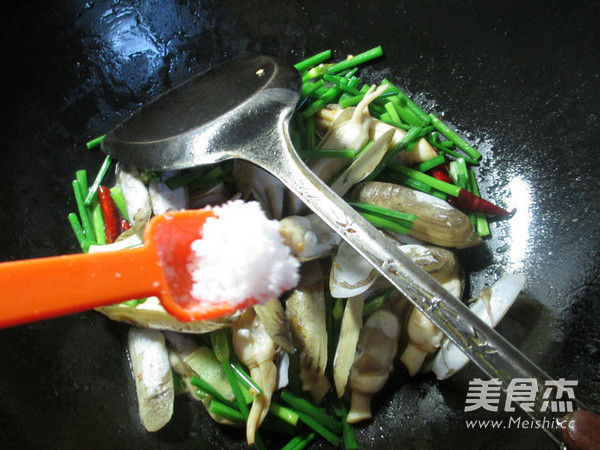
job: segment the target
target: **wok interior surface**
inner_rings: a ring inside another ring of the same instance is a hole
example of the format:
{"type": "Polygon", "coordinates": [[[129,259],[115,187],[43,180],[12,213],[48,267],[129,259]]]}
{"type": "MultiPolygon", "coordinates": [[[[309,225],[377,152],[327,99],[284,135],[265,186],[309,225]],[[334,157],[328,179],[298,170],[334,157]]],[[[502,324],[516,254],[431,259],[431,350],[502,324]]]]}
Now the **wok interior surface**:
{"type": "MultiPolygon", "coordinates": [[[[474,293],[506,272],[522,272],[528,279],[523,294],[497,329],[552,376],[578,381],[577,397],[597,410],[600,404],[599,280],[600,212],[598,207],[600,154],[597,141],[600,121],[598,105],[600,3],[592,1],[533,2],[525,1],[290,2],[76,1],[10,2],[2,16],[3,49],[2,122],[0,246],[2,261],[78,252],[66,217],[75,207],[70,185],[75,170],[84,168],[95,174],[104,155],[85,149],[85,142],[110,130],[144,102],[216,63],[244,51],[265,52],[293,62],[330,48],[338,59],[382,44],[386,57],[361,72],[375,82],[387,76],[412,95],[425,110],[434,112],[465,134],[485,154],[480,172],[483,195],[518,211],[512,219],[492,224],[492,236],[483,246],[460,253],[474,293]]],[[[243,432],[214,425],[200,405],[178,397],[172,422],[158,433],[146,433],[138,420],[134,386],[129,372],[125,341],[128,326],[110,321],[96,312],[90,312],[0,331],[0,448],[88,449],[171,448],[245,448],[243,432]]],[[[507,414],[463,412],[469,380],[483,375],[471,366],[449,381],[437,382],[428,374],[411,380],[399,369],[374,402],[375,420],[357,428],[359,448],[475,449],[552,448],[551,442],[538,430],[466,428],[465,420],[515,417],[507,414]]],[[[314,448],[327,446],[318,440],[314,448]]]]}

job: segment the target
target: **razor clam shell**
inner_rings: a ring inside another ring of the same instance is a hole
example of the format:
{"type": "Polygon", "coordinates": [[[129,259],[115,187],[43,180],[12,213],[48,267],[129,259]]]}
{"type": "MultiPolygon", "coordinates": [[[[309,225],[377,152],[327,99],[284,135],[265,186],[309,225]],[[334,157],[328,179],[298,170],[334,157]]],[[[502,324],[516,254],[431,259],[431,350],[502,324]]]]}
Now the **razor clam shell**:
{"type": "Polygon", "coordinates": [[[148,222],[152,214],[152,210],[149,191],[138,170],[132,167],[125,167],[121,164],[117,164],[116,173],[117,184],[121,190],[126,203],[128,217],[132,227],[138,227],[148,222]]]}
{"type": "Polygon", "coordinates": [[[363,180],[372,173],[382,160],[390,147],[391,140],[393,135],[393,130],[390,129],[377,138],[368,148],[361,152],[345,170],[338,176],[330,188],[339,195],[342,196],[356,184],[363,180]]]}
{"type": "Polygon", "coordinates": [[[149,194],[153,215],[160,215],[170,211],[185,209],[187,204],[187,193],[185,187],[181,187],[171,190],[165,183],[154,180],[151,180],[149,184],[149,194]]]}
{"type": "Polygon", "coordinates": [[[355,358],[357,344],[362,326],[362,313],[364,302],[364,295],[359,295],[348,299],[346,303],[342,319],[339,340],[336,349],[333,365],[333,377],[337,395],[341,398],[345,392],[351,368],[355,358]]]}
{"type": "Polygon", "coordinates": [[[445,201],[431,195],[395,184],[380,182],[365,182],[358,185],[351,191],[350,196],[359,201],[402,212],[414,214],[417,216],[408,234],[419,239],[442,247],[465,248],[473,246],[482,242],[468,216],[445,201]]]}
{"type": "Polygon", "coordinates": [[[150,297],[143,303],[134,308],[123,304],[114,305],[96,308],[97,311],[105,315],[112,320],[124,322],[143,328],[149,328],[159,330],[167,330],[185,333],[200,334],[210,332],[227,327],[236,319],[238,313],[224,317],[218,320],[212,320],[185,322],[181,322],[166,312],[160,303],[159,299],[155,297],[150,297]]]}
{"type": "MultiPolygon", "coordinates": [[[[472,301],[468,306],[476,315],[490,326],[495,327],[516,300],[524,285],[526,280],[524,276],[519,274],[509,274],[503,276],[489,287],[482,290],[472,301]]],[[[449,341],[445,340],[440,349],[431,363],[430,369],[435,373],[438,379],[442,380],[448,378],[460,370],[468,364],[469,360],[462,351],[449,341]]]]}
{"type": "Polygon", "coordinates": [[[324,374],[327,362],[327,334],[325,320],[325,308],[323,290],[295,289],[286,302],[286,314],[290,322],[293,339],[296,346],[305,356],[301,359],[301,363],[308,370],[318,374],[324,374]]]}
{"type": "MultiPolygon", "coordinates": [[[[366,291],[373,286],[379,276],[377,271],[370,266],[349,244],[342,242],[333,257],[329,283],[331,295],[335,298],[346,298],[358,295],[366,291]]],[[[411,244],[398,247],[416,263],[441,283],[451,288],[454,295],[460,298],[464,284],[463,272],[455,255],[451,250],[432,246],[411,244]]]]}
{"type": "Polygon", "coordinates": [[[157,431],[167,424],[173,415],[174,395],[174,389],[173,378],[168,353],[163,334],[159,331],[132,327],[129,332],[128,346],[131,363],[131,367],[135,381],[138,404],[139,416],[145,428],[151,432],[157,431]]]}
{"type": "Polygon", "coordinates": [[[415,262],[440,283],[456,297],[461,299],[464,286],[465,278],[464,271],[460,265],[459,261],[455,254],[452,250],[444,248],[427,245],[428,246],[410,244],[401,246],[400,249],[410,257],[415,262]]]}
{"type": "Polygon", "coordinates": [[[286,189],[283,183],[271,174],[263,169],[249,162],[241,160],[234,160],[233,167],[233,172],[237,188],[241,191],[242,197],[246,200],[252,197],[260,202],[268,217],[275,219],[281,219],[283,216],[284,203],[286,196],[286,189]]]}
{"type": "Polygon", "coordinates": [[[299,261],[304,262],[329,256],[334,248],[340,243],[341,237],[335,233],[315,214],[311,214],[306,216],[300,216],[294,215],[286,217],[280,221],[280,232],[292,253],[299,261]]]}
{"type": "Polygon", "coordinates": [[[288,353],[294,353],[294,347],[289,323],[282,304],[278,298],[273,298],[262,305],[255,305],[254,309],[257,315],[264,326],[266,331],[277,347],[282,349],[288,353]]]}
{"type": "Polygon", "coordinates": [[[342,241],[332,259],[332,267],[330,272],[329,285],[331,295],[335,298],[347,298],[359,295],[369,289],[378,277],[379,273],[357,252],[348,244],[344,241],[342,241]]]}
{"type": "MultiPolygon", "coordinates": [[[[437,153],[425,138],[421,138],[410,150],[401,152],[396,156],[395,161],[409,165],[423,162],[437,156],[437,153]]],[[[390,130],[394,131],[391,143],[392,147],[399,143],[407,133],[406,131],[377,119],[373,119],[371,123],[370,132],[370,136],[371,140],[375,140],[390,130]]]]}
{"type": "Polygon", "coordinates": [[[417,308],[413,307],[409,315],[407,323],[407,333],[409,341],[400,358],[401,361],[405,366],[412,377],[420,370],[427,356],[437,351],[443,342],[444,336],[440,330],[420,311],[417,308]]]}
{"type": "MultiPolygon", "coordinates": [[[[416,145],[409,150],[401,152],[396,156],[396,161],[409,165],[426,161],[438,155],[435,150],[425,138],[421,138],[416,145]]],[[[321,108],[315,115],[315,125],[320,129],[326,131],[330,129],[338,116],[344,111],[354,109],[353,107],[343,108],[338,104],[328,104],[325,108],[321,108]]],[[[406,131],[377,119],[372,118],[369,131],[371,140],[375,141],[383,134],[391,130],[394,131],[391,145],[394,146],[406,135],[406,131]]]]}
{"type": "Polygon", "coordinates": [[[325,371],[327,363],[327,337],[324,290],[322,269],[318,260],[303,264],[303,276],[300,286],[293,291],[286,301],[285,309],[290,325],[294,344],[299,354],[300,377],[303,390],[310,391],[313,401],[318,403],[330,388],[329,382],[325,376],[325,371]]]}
{"type": "MultiPolygon", "coordinates": [[[[181,378],[185,386],[185,388],[190,398],[195,401],[202,403],[208,413],[215,422],[225,425],[237,425],[237,424],[220,416],[215,414],[210,411],[210,403],[213,397],[210,395],[201,398],[195,394],[196,388],[191,382],[191,378],[194,376],[194,372],[183,360],[181,355],[173,348],[168,348],[169,360],[172,368],[181,378]]],[[[168,343],[172,344],[168,336],[166,336],[168,343]]]]}
{"type": "Polygon", "coordinates": [[[230,200],[237,198],[236,195],[232,196],[224,182],[220,182],[220,183],[200,191],[196,191],[188,195],[188,202],[187,209],[200,209],[209,206],[213,206],[220,205],[230,200]]]}
{"type": "Polygon", "coordinates": [[[349,385],[352,391],[351,407],[346,420],[350,423],[354,423],[371,418],[371,399],[373,395],[383,388],[393,368],[393,361],[396,356],[401,329],[400,319],[394,313],[386,308],[381,308],[368,317],[361,330],[356,349],[355,359],[350,372],[349,385]]]}

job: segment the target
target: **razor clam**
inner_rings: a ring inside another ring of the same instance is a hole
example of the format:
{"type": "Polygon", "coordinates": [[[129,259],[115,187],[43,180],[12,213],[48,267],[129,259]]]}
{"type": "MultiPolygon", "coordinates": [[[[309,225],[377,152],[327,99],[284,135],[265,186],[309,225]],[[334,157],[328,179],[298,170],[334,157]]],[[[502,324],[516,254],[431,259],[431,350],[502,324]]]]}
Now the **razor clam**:
{"type": "Polygon", "coordinates": [[[278,298],[273,298],[261,305],[255,305],[254,309],[258,317],[264,326],[266,331],[279,349],[281,349],[288,353],[293,353],[294,351],[290,327],[282,305],[278,298]]]}
{"type": "Polygon", "coordinates": [[[315,113],[314,118],[314,123],[316,128],[326,133],[332,126],[340,114],[344,111],[348,110],[352,110],[355,108],[351,107],[343,108],[340,104],[336,103],[331,103],[322,108],[315,113]]]}
{"type": "Polygon", "coordinates": [[[413,377],[420,370],[426,358],[431,354],[438,350],[442,343],[444,336],[442,332],[428,319],[417,308],[413,307],[409,315],[407,325],[407,333],[409,341],[406,346],[400,358],[400,360],[407,369],[409,374],[413,377]]]}
{"type": "Polygon", "coordinates": [[[340,243],[341,238],[338,234],[333,232],[316,214],[312,214],[305,216],[300,216],[294,215],[283,218],[280,222],[280,232],[287,246],[290,248],[293,255],[302,262],[324,257],[329,255],[334,248],[340,243]]]}
{"type": "Polygon", "coordinates": [[[142,303],[134,307],[124,304],[120,304],[96,308],[96,310],[107,316],[112,320],[124,322],[143,328],[147,328],[159,330],[169,330],[184,333],[189,333],[198,334],[211,332],[229,326],[237,318],[238,314],[223,317],[216,320],[211,320],[184,322],[180,322],[165,311],[157,297],[150,297],[142,303]]]}
{"type": "Polygon", "coordinates": [[[379,276],[379,273],[357,252],[343,240],[338,247],[336,252],[332,258],[332,265],[329,280],[329,287],[332,297],[337,298],[347,298],[356,296],[362,294],[370,288],[379,276]]]}
{"type": "Polygon", "coordinates": [[[453,295],[458,298],[462,298],[462,292],[464,288],[464,273],[454,252],[448,249],[433,246],[413,245],[415,244],[401,246],[400,249],[434,278],[439,282],[453,295]]]}
{"type": "Polygon", "coordinates": [[[375,170],[389,149],[393,132],[392,130],[388,130],[377,138],[372,144],[358,155],[353,161],[335,180],[330,188],[339,195],[342,196],[353,186],[363,180],[375,170]]]}
{"type": "Polygon", "coordinates": [[[181,378],[189,395],[193,400],[201,402],[211,417],[215,422],[227,425],[234,425],[235,423],[211,412],[210,404],[213,397],[209,394],[202,396],[197,394],[197,387],[193,385],[191,381],[193,376],[198,376],[216,388],[226,400],[233,402],[235,398],[228,380],[221,365],[210,348],[199,345],[190,337],[173,332],[164,332],[168,347],[169,360],[172,368],[181,378]]]}
{"type": "MultiPolygon", "coordinates": [[[[352,149],[355,155],[368,143],[370,122],[372,118],[369,113],[368,107],[370,103],[383,93],[388,88],[387,84],[377,88],[373,85],[366,93],[356,108],[347,108],[338,116],[319,144],[317,149],[352,149]]],[[[345,158],[336,158],[330,157],[313,159],[307,162],[308,167],[320,178],[325,182],[329,182],[350,162],[345,158]]],[[[305,205],[294,196],[290,196],[290,213],[297,214],[305,210],[305,205]]]]}
{"type": "Polygon", "coordinates": [[[243,200],[246,200],[252,197],[261,203],[268,217],[272,219],[281,219],[283,215],[285,193],[286,189],[282,182],[265,170],[251,163],[241,160],[235,160],[233,164],[233,172],[236,182],[237,188],[241,191],[243,200]]]}
{"type": "MultiPolygon", "coordinates": [[[[402,164],[410,165],[420,163],[431,159],[438,154],[425,138],[421,138],[410,150],[399,152],[394,160],[402,164]]],[[[385,133],[386,133],[393,129],[393,135],[391,141],[391,145],[392,147],[396,145],[403,139],[407,132],[399,128],[395,127],[375,118],[371,123],[370,132],[370,136],[371,140],[375,140],[385,133]]]]}
{"type": "Polygon", "coordinates": [[[341,322],[340,335],[336,349],[333,365],[333,375],[334,383],[338,397],[342,397],[345,392],[348,379],[355,357],[357,344],[362,324],[362,316],[364,301],[364,294],[360,294],[347,300],[341,322]]]}
{"type": "Polygon", "coordinates": [[[264,325],[252,307],[248,308],[232,326],[232,341],[234,350],[241,363],[248,367],[251,377],[262,389],[262,395],[254,395],[251,408],[246,423],[246,435],[248,444],[253,445],[255,441],[255,433],[265,418],[270,406],[272,397],[277,383],[277,368],[274,362],[276,352],[275,344],[268,334],[264,325]]]}
{"type": "Polygon", "coordinates": [[[478,244],[482,242],[481,238],[467,215],[450,205],[445,201],[431,195],[402,186],[390,183],[378,182],[364,182],[355,187],[350,194],[356,200],[394,210],[417,215],[408,234],[422,240],[442,247],[467,248],[478,244]]]}
{"type": "Polygon", "coordinates": [[[128,218],[133,228],[140,228],[148,222],[152,214],[152,210],[149,191],[141,175],[137,169],[132,167],[125,167],[117,163],[116,174],[117,184],[120,188],[126,203],[128,218]]]}
{"type": "Polygon", "coordinates": [[[176,353],[169,349],[169,361],[174,372],[179,375],[182,380],[185,387],[185,391],[188,393],[190,398],[195,401],[201,402],[205,408],[207,412],[215,422],[225,425],[236,425],[236,423],[215,414],[210,411],[210,404],[213,396],[208,395],[201,397],[195,393],[197,389],[190,381],[195,374],[181,359],[176,353]]]}
{"type": "Polygon", "coordinates": [[[290,323],[294,344],[299,354],[300,377],[303,390],[309,392],[314,402],[318,405],[331,386],[325,375],[325,371],[327,363],[327,338],[324,289],[324,284],[321,266],[317,260],[302,265],[303,277],[300,284],[286,300],[286,314],[290,323]]]}
{"type": "MultiPolygon", "coordinates": [[[[490,326],[495,327],[510,308],[518,296],[526,281],[525,277],[519,274],[509,274],[503,276],[489,287],[482,290],[475,298],[471,300],[469,307],[475,314],[490,326]]],[[[431,369],[440,380],[448,378],[464,367],[469,361],[462,351],[449,341],[445,340],[442,345],[431,364],[431,369]]]]}
{"type": "Polygon", "coordinates": [[[164,336],[160,331],[132,327],[129,332],[129,341],[128,345],[132,371],[136,387],[139,415],[143,425],[150,432],[159,431],[171,418],[173,413],[174,395],[173,378],[164,336]]]}
{"type": "MultiPolygon", "coordinates": [[[[438,281],[453,295],[458,298],[462,297],[464,282],[463,272],[454,253],[447,249],[428,246],[408,245],[401,247],[408,255],[438,281]]],[[[414,306],[408,316],[407,331],[409,341],[402,354],[400,359],[407,369],[410,375],[414,376],[422,367],[424,362],[428,356],[434,353],[439,349],[444,337],[440,330],[419,311],[414,306]]]]}
{"type": "Polygon", "coordinates": [[[131,233],[126,235],[126,233],[122,233],[117,239],[114,243],[109,244],[91,245],[88,250],[89,253],[96,253],[114,251],[121,250],[138,246],[143,244],[142,240],[138,233],[131,233]]]}
{"type": "Polygon", "coordinates": [[[357,346],[355,359],[350,372],[349,381],[351,392],[351,406],[347,418],[348,423],[354,423],[371,418],[371,400],[373,395],[383,388],[393,368],[393,361],[396,355],[400,333],[400,322],[398,316],[383,306],[368,317],[361,330],[357,346]]]}
{"type": "MultiPolygon", "coordinates": [[[[434,157],[438,154],[425,138],[421,138],[416,145],[409,150],[401,152],[396,156],[396,161],[406,165],[421,163],[434,157]]],[[[324,108],[320,109],[315,116],[315,124],[318,128],[326,131],[330,129],[336,120],[342,112],[354,108],[343,108],[338,104],[329,104],[324,108]]],[[[391,146],[395,145],[406,135],[406,131],[402,129],[389,124],[378,119],[372,118],[369,131],[370,139],[374,141],[388,131],[393,130],[393,136],[391,142],[391,146]]]]}
{"type": "Polygon", "coordinates": [[[215,185],[202,190],[193,192],[188,194],[188,209],[200,209],[210,205],[211,206],[216,206],[224,203],[231,199],[237,198],[232,196],[224,182],[220,182],[215,185]]]}
{"type": "MultiPolygon", "coordinates": [[[[362,149],[369,141],[369,129],[372,118],[369,113],[368,107],[371,102],[384,93],[388,86],[384,85],[377,88],[372,85],[358,105],[353,109],[345,109],[349,112],[342,112],[325,135],[318,147],[320,149],[351,149],[356,153],[362,149]]],[[[348,162],[341,158],[320,158],[308,162],[310,169],[323,180],[329,182],[348,162]]]]}
{"type": "MultiPolygon", "coordinates": [[[[353,249],[343,241],[333,256],[329,284],[331,295],[335,298],[347,298],[361,294],[373,286],[379,278],[378,272],[370,265],[353,249]]],[[[456,257],[452,251],[443,248],[411,244],[398,247],[444,286],[455,296],[460,297],[464,283],[464,278],[456,257]]]]}
{"type": "Polygon", "coordinates": [[[185,187],[180,187],[176,189],[170,189],[165,183],[152,179],[149,183],[149,195],[153,214],[158,215],[163,214],[169,211],[185,209],[187,205],[187,193],[185,187]]]}

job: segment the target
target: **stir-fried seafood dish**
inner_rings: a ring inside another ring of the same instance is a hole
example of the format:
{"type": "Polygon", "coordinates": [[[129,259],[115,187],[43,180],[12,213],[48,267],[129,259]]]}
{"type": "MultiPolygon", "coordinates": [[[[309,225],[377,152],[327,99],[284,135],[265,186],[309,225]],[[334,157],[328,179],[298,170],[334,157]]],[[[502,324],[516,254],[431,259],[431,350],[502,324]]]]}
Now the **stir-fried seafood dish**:
{"type": "MultiPolygon", "coordinates": [[[[284,448],[302,448],[315,439],[324,439],[334,446],[357,447],[352,425],[372,418],[371,400],[400,369],[413,376],[432,371],[439,380],[452,376],[469,361],[430,321],[286,189],[278,179],[250,163],[238,160],[175,172],[143,172],[108,158],[89,186],[86,171],[78,171],[74,186],[79,210],[68,217],[83,251],[92,252],[133,247],[142,244],[142,231],[152,216],[175,210],[248,203],[266,215],[297,264],[285,269],[298,271],[284,293],[216,321],[180,322],[164,310],[157,298],[143,298],[97,309],[113,320],[131,324],[128,345],[141,422],[150,433],[160,429],[172,419],[174,401],[183,393],[199,403],[216,422],[245,429],[247,444],[263,448],[286,443],[284,448]]],[[[463,298],[466,276],[455,250],[480,245],[490,231],[489,220],[498,220],[511,213],[481,198],[475,175],[481,154],[439,118],[423,110],[387,79],[371,85],[360,79],[359,67],[383,54],[379,47],[333,64],[331,51],[322,52],[295,65],[302,78],[302,98],[292,119],[292,141],[306,164],[364,217],[395,240],[400,249],[456,297],[463,298]]],[[[519,274],[507,274],[466,302],[473,312],[494,327],[515,301],[526,280],[519,274]]],[[[251,282],[262,273],[255,270],[233,277],[214,270],[198,276],[200,290],[206,278],[219,279],[222,292],[229,296],[228,286],[251,282]]],[[[260,266],[261,261],[227,244],[228,233],[222,233],[223,250],[211,249],[241,264],[260,266]]],[[[260,239],[250,222],[238,221],[248,239],[260,239]]],[[[92,148],[100,143],[100,138],[87,145],[92,148]]]]}

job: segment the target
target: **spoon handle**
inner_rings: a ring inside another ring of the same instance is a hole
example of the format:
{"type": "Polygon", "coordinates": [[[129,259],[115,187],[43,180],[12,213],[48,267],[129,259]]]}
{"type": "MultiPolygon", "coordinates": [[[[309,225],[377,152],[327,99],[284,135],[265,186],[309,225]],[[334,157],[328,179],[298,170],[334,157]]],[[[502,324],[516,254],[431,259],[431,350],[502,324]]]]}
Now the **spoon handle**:
{"type": "MultiPolygon", "coordinates": [[[[344,239],[422,312],[489,377],[498,379],[506,393],[512,380],[519,379],[536,379],[539,386],[551,378],[495,331],[470,311],[468,307],[448,292],[400,250],[398,244],[374,227],[309,170],[295,152],[290,141],[286,122],[280,123],[279,140],[286,149],[280,158],[262,158],[254,154],[253,161],[280,179],[286,186],[339,235],[344,239]]],[[[531,411],[527,412],[536,420],[549,420],[549,415],[541,413],[542,396],[540,392],[531,411]]],[[[559,431],[544,430],[556,443],[560,444],[559,431]]]]}
{"type": "Polygon", "coordinates": [[[0,303],[0,328],[12,326],[87,310],[119,302],[159,294],[163,275],[157,258],[145,245],[135,248],[117,251],[90,254],[86,253],[0,263],[0,291],[3,297],[0,303]]]}

